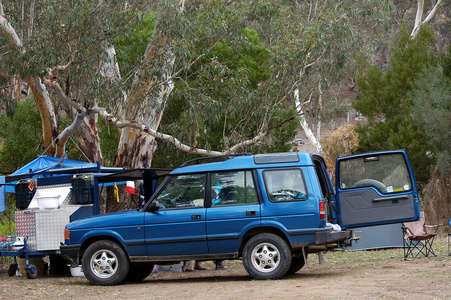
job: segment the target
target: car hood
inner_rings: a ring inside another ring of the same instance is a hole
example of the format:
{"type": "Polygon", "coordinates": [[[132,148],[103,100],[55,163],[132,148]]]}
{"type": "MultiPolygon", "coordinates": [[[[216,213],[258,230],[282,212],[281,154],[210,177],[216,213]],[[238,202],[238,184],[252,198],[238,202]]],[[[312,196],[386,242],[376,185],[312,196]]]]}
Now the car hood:
{"type": "Polygon", "coordinates": [[[80,229],[87,229],[111,227],[123,226],[140,225],[144,224],[144,217],[145,213],[133,210],[119,212],[109,213],[96,216],[85,219],[75,221],[65,226],[68,230],[80,229]]]}

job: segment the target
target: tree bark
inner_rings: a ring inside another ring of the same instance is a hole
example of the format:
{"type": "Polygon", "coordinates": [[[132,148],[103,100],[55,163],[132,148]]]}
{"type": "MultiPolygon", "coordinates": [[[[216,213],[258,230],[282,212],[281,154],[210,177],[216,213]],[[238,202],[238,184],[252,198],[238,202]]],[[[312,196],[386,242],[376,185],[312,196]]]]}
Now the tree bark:
{"type": "Polygon", "coordinates": [[[27,82],[33,94],[41,116],[43,137],[44,144],[47,150],[48,155],[55,156],[56,152],[56,146],[54,143],[55,138],[58,136],[58,129],[57,125],[56,116],[48,93],[44,84],[42,83],[40,78],[36,76],[36,77],[29,79],[27,82]]]}
{"type": "MultiPolygon", "coordinates": [[[[122,120],[130,120],[142,124],[151,130],[156,131],[160,124],[168,96],[173,88],[173,83],[169,79],[172,73],[172,68],[174,64],[174,59],[170,53],[170,48],[167,36],[159,30],[158,26],[159,14],[157,18],[153,35],[149,42],[143,58],[144,66],[154,58],[159,50],[166,51],[167,64],[166,71],[164,78],[155,79],[151,72],[144,67],[136,72],[134,80],[131,90],[127,97],[127,101],[124,108],[122,120]],[[150,90],[156,86],[159,86],[159,91],[156,96],[150,90]],[[160,44],[156,45],[157,40],[160,44]]],[[[115,166],[124,166],[129,168],[136,167],[150,166],[157,143],[154,136],[143,133],[140,129],[129,127],[121,129],[115,166]]],[[[179,3],[183,6],[184,2],[179,3]]]]}

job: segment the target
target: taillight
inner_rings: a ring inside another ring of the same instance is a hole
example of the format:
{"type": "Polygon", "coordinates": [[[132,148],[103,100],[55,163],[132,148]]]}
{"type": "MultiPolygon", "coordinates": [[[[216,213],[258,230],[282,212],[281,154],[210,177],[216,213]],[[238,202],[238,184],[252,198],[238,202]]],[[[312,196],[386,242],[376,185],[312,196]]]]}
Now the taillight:
{"type": "Polygon", "coordinates": [[[64,239],[66,240],[70,239],[70,230],[66,229],[65,228],[64,235],[64,239]]]}
{"type": "Polygon", "coordinates": [[[325,209],[325,202],[321,200],[322,201],[319,201],[320,217],[320,219],[325,219],[326,214],[325,209]]]}

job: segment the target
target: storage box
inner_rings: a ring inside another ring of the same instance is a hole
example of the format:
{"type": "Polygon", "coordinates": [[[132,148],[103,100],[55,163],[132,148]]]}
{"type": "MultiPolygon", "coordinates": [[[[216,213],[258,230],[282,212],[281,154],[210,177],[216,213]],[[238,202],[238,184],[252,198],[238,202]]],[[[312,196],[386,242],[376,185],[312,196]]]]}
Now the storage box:
{"type": "Polygon", "coordinates": [[[31,209],[15,212],[16,234],[19,236],[27,237],[27,246],[29,250],[36,250],[40,251],[53,250],[59,250],[60,243],[64,241],[64,231],[65,227],[70,221],[70,216],[81,207],[79,206],[65,206],[58,209],[49,210],[37,209],[31,209]]]}
{"type": "Polygon", "coordinates": [[[29,205],[36,191],[37,184],[37,180],[35,179],[22,179],[17,183],[15,187],[16,207],[21,210],[28,208],[29,205]]]}
{"type": "Polygon", "coordinates": [[[93,193],[94,179],[93,174],[77,174],[71,179],[72,193],[72,204],[89,204],[93,202],[93,193]]]}

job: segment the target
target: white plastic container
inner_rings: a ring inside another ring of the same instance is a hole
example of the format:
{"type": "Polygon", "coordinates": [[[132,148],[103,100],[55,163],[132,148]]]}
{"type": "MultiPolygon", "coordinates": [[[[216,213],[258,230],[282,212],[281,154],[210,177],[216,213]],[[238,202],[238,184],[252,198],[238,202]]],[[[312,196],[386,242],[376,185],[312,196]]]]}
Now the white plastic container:
{"type": "Polygon", "coordinates": [[[76,267],[70,267],[71,276],[74,277],[84,277],[84,273],[81,265],[80,265],[76,267]]]}
{"type": "Polygon", "coordinates": [[[39,209],[57,209],[59,206],[59,201],[60,195],[56,195],[58,196],[45,196],[37,198],[37,201],[39,209]]]}

